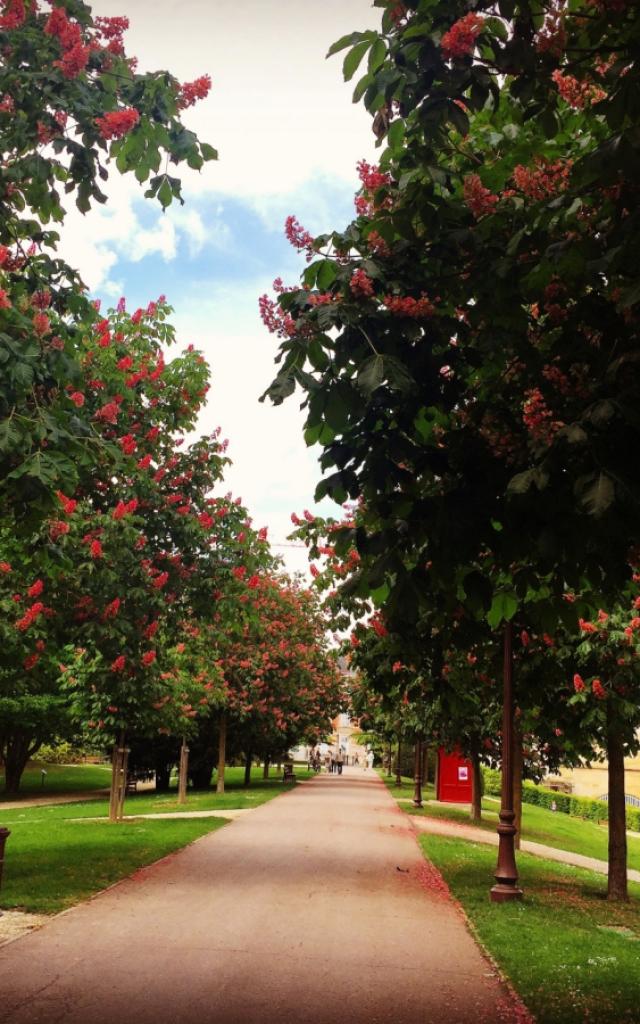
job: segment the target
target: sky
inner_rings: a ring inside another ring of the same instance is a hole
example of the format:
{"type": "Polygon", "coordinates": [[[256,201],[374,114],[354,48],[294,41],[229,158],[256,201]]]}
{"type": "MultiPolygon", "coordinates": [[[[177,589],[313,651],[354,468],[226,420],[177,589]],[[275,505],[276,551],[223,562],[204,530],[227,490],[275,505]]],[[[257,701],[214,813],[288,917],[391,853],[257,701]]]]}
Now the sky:
{"type": "MultiPolygon", "coordinates": [[[[156,203],[145,199],[135,180],[113,174],[108,186],[109,202],[85,216],[71,212],[63,236],[63,253],[80,271],[91,292],[109,306],[125,294],[130,310],[164,293],[173,308],[180,346],[192,343],[204,353],[212,369],[212,385],[197,433],[221,426],[234,464],[226,473],[225,488],[242,497],[258,527],[268,526],[271,543],[287,545],[291,512],[314,511],[313,493],[320,476],[317,448],[307,449],[302,437],[301,393],[277,408],[257,400],[273,378],[277,343],[260,322],[257,301],[277,276],[294,285],[305,263],[284,238],[284,218],[293,213],[312,234],[344,226],[352,217],[357,179],[355,166],[360,157],[375,160],[375,142],[366,110],[350,101],[353,85],[342,81],[341,55],[325,60],[330,43],[349,32],[379,25],[380,12],[367,0],[122,0],[93,0],[95,15],[128,15],[131,26],[126,36],[128,54],[138,56],[141,70],[166,68],[183,82],[209,73],[214,83],[209,97],[183,115],[186,125],[219,150],[220,161],[207,164],[200,174],[181,168],[185,206],[172,205],[164,214],[156,203]]],[[[297,548],[275,546],[291,571],[306,569],[306,552],[297,548]]],[[[339,512],[325,501],[324,512],[339,512]]]]}

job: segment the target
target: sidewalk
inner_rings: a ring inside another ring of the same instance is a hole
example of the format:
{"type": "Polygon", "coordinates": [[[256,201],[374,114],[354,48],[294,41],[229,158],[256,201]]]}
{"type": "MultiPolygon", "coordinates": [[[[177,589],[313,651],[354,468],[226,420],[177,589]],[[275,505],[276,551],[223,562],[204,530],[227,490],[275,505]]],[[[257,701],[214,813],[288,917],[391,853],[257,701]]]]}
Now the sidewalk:
{"type": "Polygon", "coordinates": [[[438,874],[421,856],[412,829],[377,776],[352,768],[340,776],[321,776],[252,811],[222,830],[143,870],[99,896],[58,916],[42,929],[0,948],[0,1021],[17,1024],[185,1024],[388,1024],[526,1024],[529,1015],[480,951],[438,874]]]}
{"type": "MultiPolygon", "coordinates": [[[[463,838],[470,841],[496,846],[498,845],[498,836],[496,832],[484,830],[473,825],[414,815],[407,815],[417,831],[455,838],[463,838]]],[[[521,839],[520,850],[550,860],[604,874],[608,873],[608,862],[548,846],[532,841],[521,839]]],[[[628,879],[640,883],[640,871],[628,868],[628,879]]]]}
{"type": "Polygon", "coordinates": [[[44,795],[37,797],[28,797],[14,801],[0,802],[0,820],[3,810],[21,809],[27,807],[53,805],[87,801],[91,800],[102,799],[109,796],[109,788],[97,789],[73,793],[44,795]]]}

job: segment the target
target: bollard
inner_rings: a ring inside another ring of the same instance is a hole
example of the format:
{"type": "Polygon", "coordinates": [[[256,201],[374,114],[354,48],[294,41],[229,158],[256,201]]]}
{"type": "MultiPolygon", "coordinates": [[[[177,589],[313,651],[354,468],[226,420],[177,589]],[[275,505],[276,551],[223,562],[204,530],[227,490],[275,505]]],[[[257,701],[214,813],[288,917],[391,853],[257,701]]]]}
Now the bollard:
{"type": "MultiPolygon", "coordinates": [[[[10,834],[11,834],[9,829],[1,827],[0,830],[0,887],[1,889],[4,858],[4,854],[6,841],[10,834]]],[[[0,909],[0,915],[3,913],[0,909]]]]}

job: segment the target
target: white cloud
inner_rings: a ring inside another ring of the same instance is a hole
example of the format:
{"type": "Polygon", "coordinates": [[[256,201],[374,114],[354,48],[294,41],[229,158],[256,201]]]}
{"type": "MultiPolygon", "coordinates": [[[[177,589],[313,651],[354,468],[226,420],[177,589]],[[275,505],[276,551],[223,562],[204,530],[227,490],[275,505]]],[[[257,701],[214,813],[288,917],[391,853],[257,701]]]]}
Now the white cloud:
{"type": "MultiPolygon", "coordinates": [[[[129,51],[138,55],[142,69],[167,68],[184,82],[209,72],[213,81],[212,93],[184,115],[190,126],[220,150],[220,163],[207,165],[201,174],[184,173],[190,191],[217,191],[247,198],[292,192],[303,182],[326,174],[353,181],[356,160],[375,152],[370,118],[362,106],[350,103],[354,84],[342,82],[342,53],[326,61],[325,56],[331,43],[348,32],[380,25],[380,13],[366,0],[276,0],[153,0],[129,0],[126,12],[132,24],[126,38],[129,51]]],[[[122,0],[94,0],[95,12],[110,15],[122,13],[122,0]]]]}

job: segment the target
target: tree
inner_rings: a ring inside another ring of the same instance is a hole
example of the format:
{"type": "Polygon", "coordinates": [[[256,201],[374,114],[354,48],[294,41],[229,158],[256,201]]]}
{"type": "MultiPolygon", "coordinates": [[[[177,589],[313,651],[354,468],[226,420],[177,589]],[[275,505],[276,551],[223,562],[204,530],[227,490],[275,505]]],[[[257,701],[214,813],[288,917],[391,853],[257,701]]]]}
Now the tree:
{"type": "Polygon", "coordinates": [[[302,288],[282,291],[276,305],[262,299],[264,319],[280,337],[281,368],[268,394],[279,403],[299,385],[308,395],[306,441],[323,446],[322,468],[335,470],[322,481],[316,494],[363,501],[362,527],[335,539],[339,552],[358,545],[360,593],[381,592],[387,618],[417,620],[422,606],[435,605],[448,615],[458,604],[495,627],[519,614],[543,633],[576,614],[563,600],[565,589],[590,590],[613,600],[629,574],[630,550],[638,539],[638,484],[623,453],[637,447],[634,301],[616,246],[630,252],[623,210],[636,209],[624,173],[636,114],[624,107],[636,13],[629,12],[612,28],[601,10],[583,20],[542,6],[537,29],[527,4],[467,13],[459,6],[385,5],[382,33],[355,33],[333,48],[352,47],[344,62],[348,79],[368,52],[369,69],[355,90],[375,114],[374,128],[387,142],[380,169],[362,163],[356,218],[346,230],[304,241],[311,254],[325,250],[305,271],[302,288]],[[596,25],[619,57],[604,72],[608,94],[596,90],[596,25]],[[615,182],[603,163],[617,116],[626,163],[617,159],[615,182]],[[575,58],[583,87],[581,103],[569,93],[565,75],[575,58]]]}
{"type": "Polygon", "coordinates": [[[13,516],[20,527],[30,529],[55,507],[56,488],[72,494],[79,481],[90,482],[97,462],[114,457],[115,451],[101,442],[90,409],[70,399],[65,385],[79,395],[82,378],[83,336],[90,322],[100,320],[85,293],[79,274],[54,253],[59,233],[49,225],[65,221],[64,194],[72,195],[82,213],[107,199],[101,187],[114,163],[120,173],[132,172],[165,209],[174,198],[181,200],[180,180],[161,168],[184,162],[196,170],[217,154],[182,125],[181,112],[207,93],[211,82],[207,76],[182,85],[166,71],[137,74],[135,58],[127,57],[122,39],[129,19],[95,17],[83,0],[69,0],[45,12],[34,2],[3,0],[0,18],[0,142],[4,159],[0,192],[0,364],[3,368],[0,390],[0,474],[3,514],[13,516]]]}

